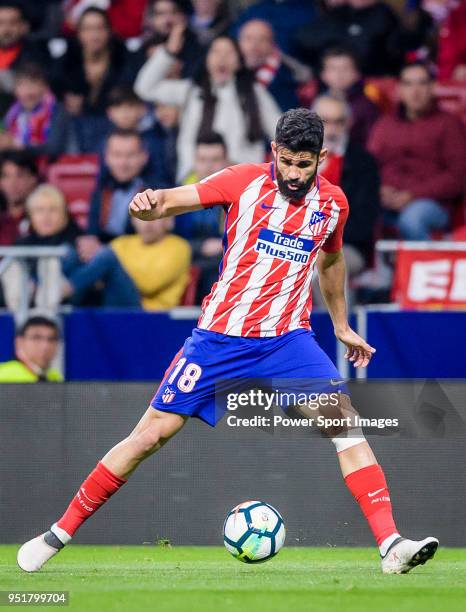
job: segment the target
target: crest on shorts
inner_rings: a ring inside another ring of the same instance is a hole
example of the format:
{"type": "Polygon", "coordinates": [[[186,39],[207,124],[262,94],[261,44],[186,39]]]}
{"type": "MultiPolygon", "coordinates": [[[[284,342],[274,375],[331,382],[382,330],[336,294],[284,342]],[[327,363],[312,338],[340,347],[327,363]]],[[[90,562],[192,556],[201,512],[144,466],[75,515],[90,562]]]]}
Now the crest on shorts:
{"type": "Polygon", "coordinates": [[[177,392],[168,386],[167,386],[162,394],[162,402],[164,403],[168,403],[172,402],[175,397],[176,393],[177,392]]]}

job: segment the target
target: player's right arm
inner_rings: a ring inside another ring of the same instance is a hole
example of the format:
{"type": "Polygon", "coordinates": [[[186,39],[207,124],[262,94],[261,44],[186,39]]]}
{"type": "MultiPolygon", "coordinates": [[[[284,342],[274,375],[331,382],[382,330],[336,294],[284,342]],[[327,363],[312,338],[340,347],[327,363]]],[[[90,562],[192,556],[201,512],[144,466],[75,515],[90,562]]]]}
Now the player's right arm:
{"type": "Polygon", "coordinates": [[[192,212],[203,208],[198,191],[194,185],[187,185],[170,189],[157,190],[147,189],[142,192],[136,194],[131,201],[129,208],[129,213],[134,217],[144,220],[153,220],[177,215],[188,212],[192,212]]]}

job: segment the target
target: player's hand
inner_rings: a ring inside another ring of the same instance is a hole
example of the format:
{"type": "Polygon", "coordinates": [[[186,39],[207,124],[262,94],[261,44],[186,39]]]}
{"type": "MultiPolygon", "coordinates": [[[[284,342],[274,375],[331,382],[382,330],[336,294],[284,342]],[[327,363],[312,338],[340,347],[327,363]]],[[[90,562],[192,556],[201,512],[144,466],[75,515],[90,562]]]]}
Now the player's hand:
{"type": "Polygon", "coordinates": [[[373,355],[376,351],[376,349],[372,347],[360,336],[349,327],[342,331],[335,331],[336,337],[348,347],[344,357],[349,360],[357,368],[362,367],[366,367],[369,363],[373,355]]]}
{"type": "Polygon", "coordinates": [[[129,211],[130,215],[142,220],[154,220],[161,217],[161,213],[156,194],[156,191],[151,189],[147,189],[144,191],[136,194],[131,201],[129,205],[129,211]]]}

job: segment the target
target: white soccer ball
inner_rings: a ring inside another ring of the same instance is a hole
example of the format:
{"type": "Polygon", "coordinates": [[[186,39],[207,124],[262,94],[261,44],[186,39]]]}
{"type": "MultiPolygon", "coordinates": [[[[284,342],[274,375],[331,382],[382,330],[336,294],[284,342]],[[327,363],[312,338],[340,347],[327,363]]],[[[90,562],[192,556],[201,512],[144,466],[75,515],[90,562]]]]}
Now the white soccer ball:
{"type": "Polygon", "coordinates": [[[236,559],[248,563],[254,563],[263,562],[275,556],[284,544],[286,532],[283,520],[279,512],[272,505],[259,501],[247,501],[238,505],[229,512],[224,523],[224,543],[226,548],[236,559]]]}

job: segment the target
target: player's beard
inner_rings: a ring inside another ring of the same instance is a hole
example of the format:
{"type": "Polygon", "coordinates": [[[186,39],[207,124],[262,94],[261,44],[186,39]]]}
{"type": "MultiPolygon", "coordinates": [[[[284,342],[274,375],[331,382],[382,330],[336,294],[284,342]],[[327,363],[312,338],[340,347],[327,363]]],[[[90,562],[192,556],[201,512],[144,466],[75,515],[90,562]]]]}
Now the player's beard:
{"type": "Polygon", "coordinates": [[[310,189],[317,173],[317,168],[315,171],[310,177],[307,181],[289,181],[285,180],[283,176],[276,166],[276,171],[277,181],[280,193],[287,199],[292,200],[299,200],[303,198],[307,193],[310,189]],[[296,189],[290,189],[289,186],[290,184],[299,187],[296,189]]]}

